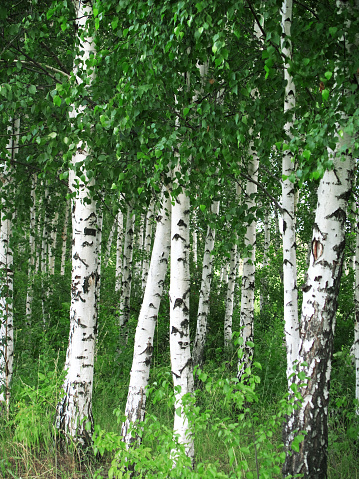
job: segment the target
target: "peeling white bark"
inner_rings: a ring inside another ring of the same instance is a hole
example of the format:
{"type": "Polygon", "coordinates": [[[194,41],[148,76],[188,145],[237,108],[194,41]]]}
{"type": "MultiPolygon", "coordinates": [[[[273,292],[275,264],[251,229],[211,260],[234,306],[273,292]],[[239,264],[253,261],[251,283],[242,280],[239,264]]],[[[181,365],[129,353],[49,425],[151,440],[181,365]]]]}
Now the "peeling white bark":
{"type": "MultiPolygon", "coordinates": [[[[356,244],[354,264],[355,266],[355,293],[354,297],[355,307],[354,339],[353,349],[355,364],[356,379],[355,382],[355,398],[359,403],[359,227],[358,229],[359,221],[359,203],[356,206],[356,226],[355,230],[356,234],[356,244]]],[[[356,414],[359,415],[359,405],[356,409],[356,414]]]]}
{"type": "Polygon", "coordinates": [[[171,202],[170,198],[162,195],[162,207],[156,219],[157,226],[149,271],[144,296],[136,330],[134,347],[134,351],[129,388],[125,412],[126,420],[122,426],[122,434],[127,445],[132,444],[135,440],[131,434],[131,425],[143,422],[145,416],[146,396],[146,388],[148,384],[153,348],[154,333],[157,322],[157,318],[162,296],[164,283],[168,265],[168,260],[170,249],[170,228],[171,202]]]}
{"type": "Polygon", "coordinates": [[[30,216],[29,248],[30,256],[28,271],[27,299],[26,297],[26,313],[27,321],[29,322],[32,312],[33,290],[33,279],[35,263],[35,251],[36,245],[35,241],[36,229],[36,194],[37,174],[32,177],[31,197],[30,216]]]}

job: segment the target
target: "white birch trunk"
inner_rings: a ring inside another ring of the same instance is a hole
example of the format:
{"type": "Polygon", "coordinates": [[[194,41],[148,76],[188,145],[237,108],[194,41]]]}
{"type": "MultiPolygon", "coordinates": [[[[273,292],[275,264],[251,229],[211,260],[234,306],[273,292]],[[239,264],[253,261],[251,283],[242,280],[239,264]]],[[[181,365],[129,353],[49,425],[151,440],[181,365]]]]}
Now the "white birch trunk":
{"type": "MultiPolygon", "coordinates": [[[[256,240],[256,220],[254,219],[248,224],[244,243],[248,252],[246,256],[243,260],[242,285],[241,292],[241,300],[240,323],[242,328],[243,348],[243,356],[239,359],[238,368],[238,378],[240,379],[247,367],[251,365],[253,354],[254,303],[255,283],[255,262],[256,240]]],[[[246,201],[248,213],[254,213],[256,205],[256,201],[255,197],[257,192],[257,185],[248,179],[246,187],[246,193],[247,199],[246,201]]],[[[257,183],[259,161],[258,157],[251,144],[250,151],[251,156],[248,166],[248,176],[257,183]]]]}
{"type": "Polygon", "coordinates": [[[162,206],[161,210],[156,218],[157,222],[157,226],[149,271],[144,296],[136,330],[135,339],[133,360],[132,364],[129,388],[125,412],[126,420],[122,426],[122,434],[127,445],[132,444],[135,440],[131,434],[131,425],[143,422],[145,416],[146,398],[146,386],[148,385],[151,361],[152,357],[154,336],[158,313],[162,297],[165,278],[167,270],[170,247],[170,228],[171,202],[170,197],[162,196],[162,206]]]}
{"type": "MultiPolygon", "coordinates": [[[[305,376],[309,378],[305,386],[298,387],[303,400],[289,418],[286,426],[285,445],[288,452],[283,471],[285,477],[289,474],[302,474],[305,479],[318,479],[326,476],[327,464],[328,430],[327,422],[330,378],[336,308],[344,257],[346,210],[351,188],[353,169],[353,162],[349,157],[343,162],[337,152],[337,156],[332,152],[334,167],[333,171],[326,171],[318,189],[318,200],[313,230],[312,249],[305,287],[303,289],[303,300],[301,320],[301,340],[298,358],[301,365],[304,361],[309,365],[304,368],[305,376]],[[305,431],[306,434],[298,452],[291,450],[290,444],[295,434],[294,431],[305,431]]],[[[348,141],[341,140],[338,145],[338,152],[343,144],[349,145],[348,141]]],[[[296,382],[301,382],[297,377],[296,382]]]]}
{"type": "MultiPolygon", "coordinates": [[[[170,287],[170,349],[172,374],[175,392],[174,434],[178,435],[179,443],[184,444],[187,455],[193,459],[194,453],[194,446],[188,420],[183,408],[183,395],[193,392],[193,371],[190,347],[189,320],[190,269],[189,271],[190,249],[189,222],[190,203],[189,198],[184,192],[177,196],[172,207],[171,230],[171,264],[170,287]]],[[[176,453],[174,450],[173,454],[174,462],[176,453]]]]}
{"type": "MultiPolygon", "coordinates": [[[[236,283],[237,271],[237,245],[236,243],[232,245],[230,259],[228,280],[225,306],[224,329],[224,345],[225,349],[230,349],[232,344],[232,320],[233,316],[234,294],[235,287],[236,283]]],[[[237,235],[235,235],[235,239],[237,239],[237,235]]]]}
{"type": "Polygon", "coordinates": [[[145,290],[149,269],[149,262],[151,250],[152,236],[153,225],[154,209],[154,203],[155,202],[151,201],[146,218],[146,226],[144,242],[144,255],[142,271],[142,289],[145,290]]]}
{"type": "Polygon", "coordinates": [[[30,259],[29,263],[28,272],[27,299],[26,297],[26,314],[27,320],[29,323],[31,318],[32,312],[33,290],[33,279],[35,263],[35,251],[36,245],[35,241],[36,229],[36,193],[37,175],[32,176],[31,200],[30,215],[30,222],[29,245],[30,259]]]}
{"type": "Polygon", "coordinates": [[[122,273],[122,265],[123,257],[122,253],[123,235],[123,214],[121,210],[119,210],[117,216],[117,238],[116,255],[116,259],[115,282],[115,291],[121,291],[122,273]]]}
{"type": "Polygon", "coordinates": [[[126,339],[127,337],[127,326],[130,316],[130,302],[132,279],[132,266],[133,250],[134,234],[135,214],[134,216],[132,205],[129,205],[127,210],[126,229],[124,244],[123,262],[122,281],[121,287],[120,310],[119,322],[120,330],[120,336],[122,337],[124,332],[126,339]]]}
{"type": "MultiPolygon", "coordinates": [[[[354,339],[353,349],[355,364],[355,397],[359,404],[359,227],[358,229],[359,221],[359,205],[357,202],[356,215],[356,226],[355,230],[356,232],[356,239],[355,258],[354,262],[355,268],[355,294],[354,296],[355,308],[354,339]]],[[[356,414],[359,415],[359,405],[356,409],[356,414]]]]}
{"type": "Polygon", "coordinates": [[[20,120],[15,120],[14,125],[7,129],[11,136],[7,147],[8,151],[7,160],[3,167],[1,178],[3,194],[2,197],[2,202],[0,234],[0,414],[3,406],[5,405],[7,418],[9,418],[9,412],[11,389],[11,383],[13,371],[14,340],[13,325],[13,260],[12,237],[12,227],[13,213],[9,208],[9,202],[5,199],[11,197],[13,188],[12,179],[12,163],[18,151],[18,137],[20,125],[20,120]]]}
{"type": "MultiPolygon", "coordinates": [[[[299,334],[297,282],[296,249],[295,202],[295,188],[293,183],[288,179],[282,181],[282,228],[283,250],[283,273],[284,295],[284,312],[285,334],[287,353],[287,377],[289,377],[293,369],[293,362],[298,358],[298,349],[300,341],[299,334]]],[[[295,86],[292,75],[289,72],[289,61],[292,57],[292,46],[290,38],[291,34],[292,16],[292,0],[284,0],[282,6],[282,35],[281,46],[282,52],[286,59],[284,65],[284,78],[286,82],[284,104],[284,114],[288,115],[295,106],[295,86]]],[[[286,150],[283,155],[282,164],[282,175],[289,177],[294,171],[293,155],[290,150],[286,150]]],[[[292,137],[291,129],[294,122],[294,112],[285,124],[284,129],[285,136],[290,140],[292,137]]]]}
{"type": "MultiPolygon", "coordinates": [[[[263,260],[263,269],[265,270],[265,274],[267,274],[266,269],[269,263],[269,259],[270,235],[269,212],[266,208],[264,219],[264,237],[263,260]]],[[[260,298],[260,311],[263,312],[268,299],[267,285],[267,281],[266,277],[262,277],[261,285],[260,298]]]]}
{"type": "Polygon", "coordinates": [[[51,243],[49,246],[49,271],[50,275],[54,275],[55,273],[56,248],[57,238],[57,233],[58,223],[59,213],[56,211],[52,221],[50,238],[51,236],[51,243]]]}
{"type": "Polygon", "coordinates": [[[70,208],[70,201],[68,200],[67,199],[66,204],[65,215],[62,236],[62,246],[61,261],[60,272],[61,276],[65,275],[66,256],[67,250],[67,241],[69,212],[70,208]]]}
{"type": "Polygon", "coordinates": [[[116,218],[113,222],[109,235],[107,242],[106,249],[104,257],[104,267],[106,268],[108,265],[109,259],[111,254],[111,250],[114,236],[116,229],[116,218]]]}
{"type": "MultiPolygon", "coordinates": [[[[89,189],[83,181],[79,179],[79,187],[76,191],[76,196],[73,201],[72,214],[73,237],[72,256],[72,275],[69,342],[66,357],[65,369],[67,373],[63,388],[65,393],[57,406],[56,424],[67,440],[71,438],[82,447],[90,444],[93,427],[92,406],[93,375],[95,346],[97,327],[97,307],[98,257],[97,222],[96,203],[91,197],[89,189]]],[[[87,17],[92,17],[92,7],[80,1],[76,6],[78,32],[79,38],[82,33],[84,37],[81,41],[82,50],[76,59],[86,67],[86,61],[94,50],[93,39],[82,32],[86,27],[87,17]]],[[[82,164],[88,155],[88,146],[80,140],[77,146],[76,154],[73,158],[73,164],[78,163],[82,164]]],[[[83,110],[74,108],[69,117],[74,118],[83,110]]],[[[70,178],[74,179],[74,172],[70,171],[70,178]]],[[[74,70],[77,77],[77,65],[74,70]]],[[[86,172],[83,168],[82,173],[86,176],[86,172]]]]}
{"type": "MultiPolygon", "coordinates": [[[[212,251],[213,251],[215,240],[215,230],[208,226],[205,242],[203,261],[201,286],[200,293],[197,316],[196,334],[192,353],[194,366],[201,366],[203,362],[203,356],[207,333],[207,323],[209,311],[209,303],[211,284],[212,279],[213,259],[212,251]]],[[[219,211],[219,201],[213,201],[211,209],[212,213],[218,215],[219,211]]]]}

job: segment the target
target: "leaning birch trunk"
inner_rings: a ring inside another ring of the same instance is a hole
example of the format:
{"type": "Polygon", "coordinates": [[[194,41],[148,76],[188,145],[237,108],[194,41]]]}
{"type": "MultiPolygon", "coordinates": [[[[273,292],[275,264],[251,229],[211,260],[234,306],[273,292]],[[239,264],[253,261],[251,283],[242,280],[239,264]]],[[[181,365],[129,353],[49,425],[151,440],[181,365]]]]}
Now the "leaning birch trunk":
{"type": "Polygon", "coordinates": [[[115,281],[115,290],[116,292],[121,290],[122,272],[122,262],[123,258],[122,254],[123,232],[123,214],[121,210],[119,210],[117,216],[117,233],[116,254],[116,258],[115,281]]]}
{"type": "Polygon", "coordinates": [[[147,214],[146,219],[146,225],[144,243],[144,255],[142,271],[142,289],[145,290],[147,279],[149,272],[149,262],[151,250],[152,236],[153,223],[154,211],[154,203],[155,202],[151,201],[147,214]]]}
{"type": "Polygon", "coordinates": [[[35,251],[36,245],[35,241],[36,231],[36,193],[37,175],[34,175],[32,179],[31,197],[30,216],[29,248],[30,258],[28,270],[28,282],[27,289],[26,308],[26,312],[27,322],[30,323],[32,312],[33,290],[33,279],[35,263],[35,251]]]}
{"type": "MultiPolygon", "coordinates": [[[[65,366],[67,373],[63,388],[63,396],[57,406],[56,426],[64,435],[65,442],[72,439],[81,447],[91,444],[93,431],[92,400],[94,359],[97,324],[97,305],[98,259],[97,221],[96,205],[87,186],[83,181],[79,179],[79,185],[73,200],[72,211],[73,240],[72,245],[72,274],[69,341],[67,350],[65,366]]],[[[76,6],[78,32],[79,38],[82,34],[81,49],[75,60],[85,65],[94,49],[93,39],[85,34],[87,18],[92,16],[92,7],[80,1],[76,6]]],[[[76,153],[73,159],[73,165],[82,164],[88,155],[88,145],[80,140],[77,146],[76,153]]],[[[82,112],[82,108],[74,108],[70,114],[70,118],[75,118],[82,112]]],[[[72,185],[76,174],[71,170],[70,175],[72,185]]],[[[86,179],[86,170],[81,171],[86,179]]],[[[77,66],[74,71],[77,76],[77,66]]],[[[77,77],[78,83],[82,80],[77,77]]]]}
{"type": "Polygon", "coordinates": [[[1,177],[2,187],[3,192],[2,199],[2,207],[1,214],[6,214],[1,218],[0,237],[0,414],[2,413],[2,409],[5,405],[7,418],[9,418],[9,414],[11,387],[11,383],[13,371],[14,340],[13,325],[13,260],[12,237],[12,223],[13,213],[10,208],[12,207],[6,199],[12,196],[13,192],[12,176],[13,162],[18,151],[18,136],[20,124],[20,120],[15,120],[14,125],[9,128],[10,138],[7,148],[8,153],[1,177]]]}
{"type": "MultiPolygon", "coordinates": [[[[286,150],[283,155],[282,164],[282,175],[288,179],[282,180],[282,218],[283,262],[284,306],[284,323],[287,354],[287,377],[289,382],[291,382],[290,376],[293,369],[293,363],[297,358],[300,340],[299,335],[297,281],[296,252],[295,202],[295,189],[294,185],[288,178],[294,171],[294,164],[292,161],[293,156],[290,150],[286,150]]],[[[292,75],[289,72],[289,61],[292,57],[291,31],[292,19],[292,0],[284,0],[282,6],[282,35],[281,46],[282,52],[285,57],[284,70],[284,78],[286,82],[284,104],[284,114],[287,115],[295,108],[295,86],[292,75]]],[[[284,131],[286,138],[292,139],[291,131],[294,121],[294,112],[284,126],[284,131]]]]}
{"type": "MultiPolygon", "coordinates": [[[[290,474],[303,474],[304,479],[322,479],[327,477],[328,426],[327,421],[329,394],[329,389],[336,309],[344,256],[346,211],[351,188],[353,169],[353,162],[349,157],[342,162],[339,151],[344,142],[340,141],[338,145],[338,156],[333,155],[334,170],[325,172],[318,189],[318,200],[313,230],[311,256],[305,285],[303,289],[303,300],[301,320],[301,340],[298,358],[300,364],[307,363],[303,369],[308,380],[305,385],[297,385],[302,398],[300,403],[288,419],[285,431],[285,446],[287,453],[283,473],[285,477],[290,474]],[[296,431],[302,431],[306,433],[298,451],[292,450],[290,446],[296,431]]],[[[296,382],[302,382],[297,377],[296,382]]]]}
{"type": "MultiPolygon", "coordinates": [[[[212,251],[213,251],[215,239],[215,230],[208,226],[205,242],[203,261],[201,286],[200,293],[197,316],[196,334],[192,353],[194,366],[202,366],[203,362],[204,349],[207,335],[207,323],[209,311],[209,303],[211,284],[212,279],[213,259],[212,251]]],[[[218,215],[219,211],[219,201],[214,201],[212,204],[211,210],[213,214],[218,215]]]]}
{"type": "Polygon", "coordinates": [[[358,402],[356,410],[356,414],[359,415],[359,354],[359,233],[358,229],[359,219],[359,204],[357,201],[356,210],[356,229],[355,227],[356,235],[356,240],[355,259],[354,263],[355,267],[355,295],[354,299],[355,305],[355,312],[354,335],[354,345],[353,343],[354,350],[355,370],[356,376],[355,385],[356,383],[355,392],[355,397],[358,402]]]}
{"type": "Polygon", "coordinates": [[[120,333],[120,351],[122,346],[127,343],[127,329],[130,316],[130,303],[132,280],[132,265],[134,236],[135,214],[134,216],[132,205],[129,205],[127,210],[126,229],[124,244],[123,263],[122,279],[121,290],[119,323],[120,333]]]}
{"type": "MultiPolygon", "coordinates": [[[[239,358],[238,367],[238,378],[240,379],[247,368],[251,365],[253,354],[253,339],[254,321],[255,265],[256,237],[256,221],[254,218],[247,226],[246,235],[244,241],[247,252],[247,257],[243,259],[242,285],[241,292],[241,299],[240,322],[242,328],[243,348],[243,356],[239,358]]],[[[251,144],[250,152],[251,156],[248,166],[248,173],[249,179],[247,180],[246,191],[247,198],[246,202],[248,214],[253,214],[256,204],[257,185],[250,180],[257,182],[258,176],[259,159],[251,144]]]]}
{"type": "MultiPolygon", "coordinates": [[[[189,221],[190,203],[189,198],[184,191],[177,196],[172,207],[171,230],[171,263],[170,286],[170,346],[171,366],[175,395],[174,434],[178,436],[179,443],[185,445],[186,454],[192,459],[194,455],[194,446],[193,439],[183,405],[183,396],[188,393],[192,393],[194,388],[192,360],[190,348],[189,317],[190,272],[189,268],[190,252],[189,221]]],[[[173,458],[175,463],[176,451],[173,451],[173,458]]]]}
{"type": "Polygon", "coordinates": [[[165,278],[167,270],[170,247],[170,227],[171,201],[170,197],[162,195],[162,206],[161,210],[156,218],[157,226],[151,260],[144,296],[136,330],[135,338],[133,359],[131,371],[129,388],[125,412],[126,420],[122,426],[122,434],[127,446],[135,442],[135,438],[131,434],[131,426],[138,424],[143,422],[145,417],[146,397],[146,389],[149,380],[150,366],[152,357],[154,336],[158,313],[162,297],[165,278]]]}

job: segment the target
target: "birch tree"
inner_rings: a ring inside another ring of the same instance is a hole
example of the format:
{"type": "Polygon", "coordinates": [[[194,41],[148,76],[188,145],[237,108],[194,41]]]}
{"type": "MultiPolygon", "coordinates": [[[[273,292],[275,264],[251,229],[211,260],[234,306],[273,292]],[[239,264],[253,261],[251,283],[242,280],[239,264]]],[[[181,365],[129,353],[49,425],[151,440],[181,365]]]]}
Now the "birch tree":
{"type": "Polygon", "coordinates": [[[130,378],[129,388],[125,412],[126,420],[122,426],[122,434],[127,445],[129,445],[135,441],[131,433],[131,427],[137,423],[142,423],[145,417],[146,399],[146,389],[149,379],[150,368],[153,351],[154,334],[157,322],[158,313],[162,297],[165,278],[167,270],[170,247],[171,203],[169,196],[162,195],[162,206],[160,211],[156,218],[157,225],[146,286],[144,296],[135,334],[134,352],[130,378]]]}
{"type": "MultiPolygon", "coordinates": [[[[296,244],[295,215],[295,188],[293,183],[290,178],[294,170],[293,156],[290,150],[286,150],[283,155],[282,164],[282,174],[284,179],[282,181],[282,217],[283,261],[284,307],[285,336],[287,351],[287,378],[292,372],[293,362],[297,359],[299,343],[299,333],[298,310],[297,287],[296,244]]],[[[291,32],[293,3],[292,0],[283,0],[281,11],[282,19],[282,30],[281,49],[285,58],[284,63],[285,94],[284,101],[284,114],[287,119],[284,127],[284,131],[286,138],[291,139],[294,119],[293,109],[295,108],[295,86],[293,78],[290,72],[290,62],[292,58],[292,53],[291,32]]]]}
{"type": "MultiPolygon", "coordinates": [[[[194,453],[194,446],[187,417],[183,405],[183,395],[193,392],[193,368],[190,348],[189,319],[190,270],[189,272],[190,250],[189,221],[190,201],[184,189],[180,186],[180,192],[173,201],[171,223],[171,247],[170,301],[170,344],[171,366],[175,395],[174,434],[178,435],[179,443],[185,445],[186,454],[193,459],[194,453]]],[[[174,450],[174,460],[176,454],[174,450]]],[[[174,171],[178,171],[177,167],[174,171]]]]}
{"type": "MultiPolygon", "coordinates": [[[[97,220],[96,204],[91,195],[89,188],[94,182],[87,179],[86,170],[82,166],[82,179],[76,178],[75,169],[84,164],[89,152],[89,147],[85,141],[80,140],[77,145],[77,150],[73,158],[73,169],[70,173],[70,183],[77,196],[73,199],[72,212],[72,228],[73,232],[72,253],[72,274],[69,341],[66,356],[65,369],[67,373],[63,388],[63,396],[57,407],[56,427],[64,434],[66,441],[71,438],[81,446],[90,445],[93,425],[92,406],[93,375],[95,344],[97,328],[97,305],[98,263],[97,220]]],[[[86,71],[86,63],[94,52],[94,41],[86,32],[88,17],[92,17],[92,6],[81,1],[75,6],[79,48],[74,64],[74,70],[77,81],[81,83],[79,64],[86,71]]],[[[74,123],[85,107],[73,107],[69,117],[74,123]]]]}
{"type": "Polygon", "coordinates": [[[7,156],[5,164],[3,166],[0,178],[2,185],[0,240],[0,408],[5,405],[8,417],[9,412],[11,388],[11,383],[13,372],[14,342],[13,319],[13,255],[12,234],[13,206],[9,200],[13,193],[13,162],[18,151],[18,139],[20,120],[18,119],[13,122],[11,119],[12,126],[7,130],[10,137],[7,147],[7,156]]]}

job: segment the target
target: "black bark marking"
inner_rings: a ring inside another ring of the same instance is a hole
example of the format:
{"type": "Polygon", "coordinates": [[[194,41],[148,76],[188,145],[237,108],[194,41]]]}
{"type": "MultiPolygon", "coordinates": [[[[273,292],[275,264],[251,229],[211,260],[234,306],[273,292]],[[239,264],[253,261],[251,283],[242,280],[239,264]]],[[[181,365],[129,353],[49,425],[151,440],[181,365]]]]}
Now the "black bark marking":
{"type": "Polygon", "coordinates": [[[85,227],[84,230],[84,235],[92,236],[96,236],[96,234],[97,230],[93,228],[89,228],[85,227]]]}

